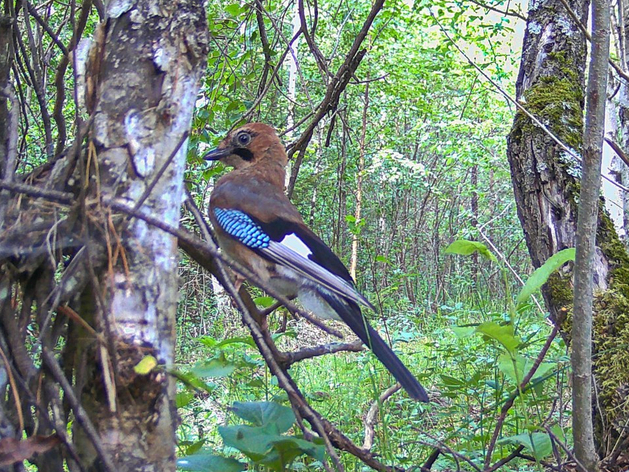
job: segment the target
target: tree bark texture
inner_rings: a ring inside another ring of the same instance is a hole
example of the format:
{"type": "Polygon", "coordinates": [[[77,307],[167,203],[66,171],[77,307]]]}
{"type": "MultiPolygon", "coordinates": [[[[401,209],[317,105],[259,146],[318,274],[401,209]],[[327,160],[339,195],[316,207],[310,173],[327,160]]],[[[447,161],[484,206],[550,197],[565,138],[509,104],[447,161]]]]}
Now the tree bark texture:
{"type": "MultiPolygon", "coordinates": [[[[175,383],[164,367],[173,365],[177,293],[177,239],[140,221],[111,210],[110,204],[123,205],[177,227],[183,198],[183,175],[186,158],[186,139],[207,54],[208,38],[205,9],[199,0],[134,0],[108,3],[106,20],[96,28],[86,64],[78,64],[79,56],[67,63],[85,72],[86,107],[91,119],[84,123],[85,110],[76,111],[76,143],[27,175],[13,175],[13,166],[3,165],[1,179],[4,217],[0,225],[0,346],[3,366],[10,366],[9,385],[1,374],[0,436],[37,441],[50,434],[58,443],[30,459],[40,471],[175,471],[175,383]],[[150,354],[160,365],[142,372],[133,368],[150,354]],[[68,436],[71,417],[73,438],[68,436]]],[[[28,15],[11,9],[12,19],[0,18],[0,62],[8,63],[7,51],[25,51],[5,46],[11,20],[16,32],[10,40],[23,43],[15,15],[28,15]]],[[[0,93],[0,121],[14,123],[23,116],[11,112],[17,107],[1,99],[13,100],[5,82],[0,93]]],[[[92,7],[88,0],[77,9],[76,41],[80,37],[92,7]]],[[[1,134],[2,157],[15,152],[15,140],[1,134]]],[[[16,68],[0,67],[0,81],[18,83],[16,78],[4,76],[16,68]]],[[[56,92],[72,98],[72,91],[59,87],[56,92]]],[[[11,469],[24,470],[19,463],[11,469]]]]}
{"type": "MultiPolygon", "coordinates": [[[[563,142],[579,154],[582,144],[584,95],[585,39],[580,29],[572,20],[559,0],[532,2],[524,38],[522,59],[516,86],[516,98],[563,142]]],[[[557,251],[575,246],[577,210],[574,197],[578,192],[579,164],[523,113],[518,112],[508,139],[508,155],[519,216],[534,267],[538,267],[557,251]]],[[[571,304],[572,291],[553,290],[553,284],[547,284],[543,293],[553,319],[558,319],[560,308],[571,304]]],[[[587,23],[587,8],[589,3],[585,0],[577,0],[568,2],[583,23],[587,23]]]]}
{"type": "Polygon", "coordinates": [[[609,5],[606,0],[593,0],[591,53],[586,94],[586,106],[584,138],[583,171],[579,196],[576,242],[576,255],[574,271],[574,296],[571,361],[573,376],[573,434],[576,459],[580,462],[583,472],[596,471],[598,462],[595,450],[592,411],[592,329],[594,284],[592,275],[595,261],[598,207],[601,185],[601,168],[603,140],[605,125],[605,112],[609,54],[610,30],[610,16],[609,5]]]}
{"type": "MultiPolygon", "coordinates": [[[[517,100],[552,132],[571,152],[555,142],[548,132],[536,125],[522,112],[517,113],[508,140],[508,156],[518,211],[533,264],[537,268],[559,250],[576,246],[577,208],[581,183],[581,165],[571,154],[581,155],[584,150],[583,137],[584,77],[586,49],[584,34],[559,0],[532,1],[524,39],[522,59],[516,89],[517,100]]],[[[622,322],[629,310],[629,258],[609,218],[600,205],[597,211],[597,245],[591,272],[596,296],[594,303],[594,333],[596,390],[601,411],[597,411],[595,438],[600,457],[611,457],[628,435],[622,425],[626,424],[629,412],[626,401],[629,384],[629,357],[623,360],[619,347],[629,337],[629,325],[622,322]]],[[[565,339],[570,342],[573,304],[572,267],[566,266],[559,273],[552,276],[542,290],[552,321],[560,325],[565,339]]],[[[583,25],[587,24],[588,2],[581,0],[567,1],[583,25]]]]}
{"type": "MultiPolygon", "coordinates": [[[[91,50],[87,76],[93,95],[87,99],[93,121],[90,130],[90,192],[95,198],[102,197],[140,207],[141,212],[158,217],[173,228],[178,226],[183,193],[183,175],[186,159],[185,137],[190,126],[200,79],[204,71],[207,42],[207,29],[202,1],[139,0],[132,2],[110,2],[107,11],[108,20],[101,26],[91,50]]],[[[174,380],[159,368],[146,375],[137,374],[133,368],[147,355],[153,355],[161,365],[171,366],[174,361],[175,321],[177,297],[177,244],[175,238],[149,226],[143,221],[131,219],[120,233],[107,230],[108,222],[103,220],[109,256],[108,270],[98,274],[99,285],[91,302],[96,322],[105,332],[110,350],[90,342],[81,353],[86,375],[79,396],[117,470],[164,471],[175,469],[175,429],[177,425],[174,380]]],[[[97,458],[81,426],[74,430],[78,448],[88,470],[99,470],[97,458]]]]}

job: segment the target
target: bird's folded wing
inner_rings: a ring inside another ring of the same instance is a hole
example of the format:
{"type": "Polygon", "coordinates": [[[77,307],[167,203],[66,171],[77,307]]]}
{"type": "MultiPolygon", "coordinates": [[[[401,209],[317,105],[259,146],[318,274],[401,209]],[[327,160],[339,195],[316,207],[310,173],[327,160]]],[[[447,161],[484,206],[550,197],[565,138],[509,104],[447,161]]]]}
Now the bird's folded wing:
{"type": "Polygon", "coordinates": [[[270,240],[268,247],[260,249],[257,251],[278,264],[289,267],[303,276],[320,284],[331,291],[347,299],[374,309],[370,302],[349,283],[326,269],[317,263],[301,255],[291,248],[279,242],[270,240]]]}
{"type": "Polygon", "coordinates": [[[223,231],[263,257],[282,266],[289,267],[299,274],[321,285],[331,291],[347,299],[374,309],[373,305],[361,294],[357,291],[351,282],[351,277],[342,263],[334,253],[313,233],[304,226],[278,218],[272,222],[265,223],[240,210],[234,209],[214,208],[213,212],[217,222],[223,231]]]}

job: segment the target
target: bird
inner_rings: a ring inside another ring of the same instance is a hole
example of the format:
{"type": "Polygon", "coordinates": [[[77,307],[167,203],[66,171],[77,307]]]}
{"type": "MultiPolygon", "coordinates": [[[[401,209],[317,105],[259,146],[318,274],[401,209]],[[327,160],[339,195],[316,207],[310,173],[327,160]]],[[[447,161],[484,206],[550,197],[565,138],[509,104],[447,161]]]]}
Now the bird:
{"type": "Polygon", "coordinates": [[[286,151],[274,128],[264,123],[249,123],[230,132],[216,148],[203,155],[206,161],[219,161],[233,169],[218,180],[210,196],[209,213],[221,250],[253,273],[263,282],[288,298],[297,298],[305,308],[319,318],[343,321],[376,356],[413,399],[423,402],[429,402],[428,394],[419,382],[362,314],[361,305],[375,311],[373,305],[357,289],[348,269],[333,252],[305,223],[299,212],[284,193],[287,158],[286,151]]]}

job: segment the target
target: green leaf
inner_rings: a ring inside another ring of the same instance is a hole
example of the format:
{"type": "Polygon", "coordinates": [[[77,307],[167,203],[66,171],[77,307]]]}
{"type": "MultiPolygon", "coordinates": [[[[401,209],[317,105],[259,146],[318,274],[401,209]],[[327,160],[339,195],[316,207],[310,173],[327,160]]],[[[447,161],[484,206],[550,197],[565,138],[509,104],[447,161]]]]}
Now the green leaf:
{"type": "Polygon", "coordinates": [[[227,13],[231,16],[237,16],[244,11],[240,4],[234,3],[236,4],[231,4],[224,7],[226,13],[227,13]]]}
{"type": "MultiPolygon", "coordinates": [[[[515,366],[510,353],[504,352],[498,357],[498,366],[501,371],[516,385],[523,380],[526,375],[534,365],[534,360],[525,357],[515,353],[515,366]],[[516,368],[517,370],[517,378],[516,375],[516,368]]],[[[554,368],[556,364],[550,363],[541,363],[530,381],[533,382],[541,378],[548,372],[554,368]]]]}
{"type": "Polygon", "coordinates": [[[520,345],[521,342],[519,338],[514,335],[514,328],[512,324],[500,325],[494,322],[488,322],[480,324],[475,331],[499,342],[509,352],[514,353],[516,348],[520,345]]]}
{"type": "Polygon", "coordinates": [[[234,459],[208,454],[195,454],[177,459],[177,467],[184,470],[199,472],[238,472],[246,470],[246,464],[241,463],[234,459]]]}
{"type": "Polygon", "coordinates": [[[257,305],[262,307],[265,308],[272,306],[275,301],[274,297],[266,296],[255,297],[254,301],[257,305]]]}
{"type": "MultiPolygon", "coordinates": [[[[275,464],[280,466],[289,464],[297,457],[305,454],[323,463],[325,459],[325,447],[321,444],[317,444],[295,437],[285,437],[280,440],[272,441],[273,449],[278,452],[278,457],[281,458],[281,464],[275,464]]],[[[268,463],[264,460],[260,462],[265,463],[268,463]]],[[[280,468],[279,468],[276,470],[285,470],[280,468]]]]}
{"type": "Polygon", "coordinates": [[[476,332],[476,327],[474,326],[466,326],[462,327],[452,327],[452,330],[457,338],[462,339],[466,338],[470,336],[476,332]]]}
{"type": "Polygon", "coordinates": [[[207,362],[198,364],[192,369],[192,372],[199,377],[209,377],[218,378],[225,377],[233,373],[237,366],[223,358],[214,358],[207,362]]]}
{"type": "Polygon", "coordinates": [[[522,445],[532,453],[535,458],[539,461],[552,453],[552,445],[550,437],[547,433],[537,432],[532,433],[524,433],[500,440],[497,444],[511,444],[522,445]]]}
{"type": "Polygon", "coordinates": [[[464,380],[461,380],[451,376],[443,374],[440,375],[440,376],[445,387],[448,388],[461,389],[459,388],[465,387],[466,384],[464,380]]]}
{"type": "Polygon", "coordinates": [[[265,426],[274,425],[278,434],[285,432],[291,428],[295,421],[295,417],[291,408],[272,402],[235,402],[232,408],[233,412],[240,418],[257,426],[265,426]]]}
{"type": "Polygon", "coordinates": [[[205,382],[192,372],[186,372],[180,371],[176,369],[169,369],[168,373],[172,375],[182,382],[186,387],[194,389],[202,390],[208,393],[212,393],[215,389],[216,385],[209,383],[205,382]]]}
{"type": "Polygon", "coordinates": [[[283,437],[266,427],[256,427],[244,425],[235,425],[233,426],[219,426],[218,431],[222,438],[226,446],[235,448],[254,461],[259,461],[265,458],[271,448],[271,441],[280,441],[283,437]]]}
{"type": "Polygon", "coordinates": [[[380,255],[379,255],[375,257],[375,261],[387,264],[391,264],[393,263],[389,259],[384,256],[380,255]]]}
{"type": "Polygon", "coordinates": [[[250,336],[236,337],[225,339],[219,342],[218,343],[215,339],[208,336],[198,339],[202,344],[208,347],[215,349],[227,346],[231,344],[245,344],[250,346],[254,348],[256,347],[255,343],[250,336]]]}
{"type": "Polygon", "coordinates": [[[155,357],[151,355],[147,355],[133,368],[136,373],[140,375],[147,375],[158,365],[158,361],[155,357]]]}
{"type": "Polygon", "coordinates": [[[575,248],[569,248],[558,252],[552,256],[540,267],[533,272],[518,295],[516,302],[518,307],[527,301],[533,293],[546,283],[551,274],[561,267],[564,264],[569,261],[574,261],[575,257],[575,248]]]}
{"type": "Polygon", "coordinates": [[[489,250],[485,245],[481,243],[476,241],[462,240],[457,240],[452,243],[446,248],[445,252],[451,254],[457,254],[466,256],[478,252],[482,256],[491,261],[497,262],[497,260],[495,256],[489,250]]]}
{"type": "Polygon", "coordinates": [[[205,439],[201,439],[189,445],[185,450],[186,456],[189,456],[198,453],[202,448],[206,441],[205,439]]]}
{"type": "Polygon", "coordinates": [[[194,393],[189,391],[184,391],[176,394],[176,407],[179,408],[183,407],[189,404],[190,402],[194,397],[194,393]]]}

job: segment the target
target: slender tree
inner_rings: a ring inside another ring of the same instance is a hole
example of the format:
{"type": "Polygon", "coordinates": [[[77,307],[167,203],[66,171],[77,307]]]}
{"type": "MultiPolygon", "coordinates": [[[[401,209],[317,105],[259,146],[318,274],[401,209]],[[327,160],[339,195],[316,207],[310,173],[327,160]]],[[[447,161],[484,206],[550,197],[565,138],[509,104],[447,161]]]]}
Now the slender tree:
{"type": "Polygon", "coordinates": [[[605,111],[609,56],[610,26],[609,3],[605,0],[593,0],[591,53],[586,94],[586,108],[584,136],[583,171],[579,196],[578,219],[576,238],[576,256],[574,274],[574,296],[572,344],[573,396],[573,432],[576,457],[585,472],[596,470],[598,461],[595,450],[592,411],[592,322],[594,281],[593,280],[593,268],[595,261],[599,193],[600,195],[602,149],[605,124],[605,111]]]}

